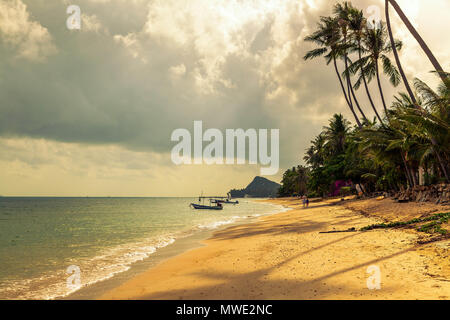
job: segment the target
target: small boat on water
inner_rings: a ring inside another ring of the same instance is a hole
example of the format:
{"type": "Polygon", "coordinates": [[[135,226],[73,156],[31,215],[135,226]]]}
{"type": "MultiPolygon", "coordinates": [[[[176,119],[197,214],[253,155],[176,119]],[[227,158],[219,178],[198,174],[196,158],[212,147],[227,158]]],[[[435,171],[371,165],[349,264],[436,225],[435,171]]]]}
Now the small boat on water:
{"type": "Polygon", "coordinates": [[[209,205],[204,205],[192,203],[189,205],[195,209],[200,210],[223,210],[223,206],[219,203],[213,206],[212,205],[208,206],[209,205]]]}
{"type": "Polygon", "coordinates": [[[239,204],[239,201],[231,201],[231,196],[229,192],[227,196],[228,197],[213,196],[215,197],[209,196],[210,197],[204,196],[202,191],[202,195],[198,198],[199,202],[199,204],[192,203],[189,205],[195,209],[212,210],[222,210],[223,208],[223,204],[239,204]],[[205,205],[204,203],[205,199],[208,199],[210,203],[209,205],[205,205]]]}
{"type": "Polygon", "coordinates": [[[235,200],[237,201],[230,201],[229,199],[225,200],[220,200],[217,199],[213,200],[213,203],[231,204],[239,204],[239,201],[235,200]]]}

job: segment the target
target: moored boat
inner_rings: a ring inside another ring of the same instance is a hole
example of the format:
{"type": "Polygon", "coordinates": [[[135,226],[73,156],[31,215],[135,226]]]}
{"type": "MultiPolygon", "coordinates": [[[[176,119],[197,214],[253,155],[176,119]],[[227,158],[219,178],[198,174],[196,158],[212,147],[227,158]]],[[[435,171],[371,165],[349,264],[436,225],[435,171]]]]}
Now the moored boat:
{"type": "Polygon", "coordinates": [[[209,205],[211,206],[198,204],[192,203],[189,205],[195,209],[212,210],[222,210],[223,208],[223,206],[219,203],[218,202],[215,206],[209,205]]]}

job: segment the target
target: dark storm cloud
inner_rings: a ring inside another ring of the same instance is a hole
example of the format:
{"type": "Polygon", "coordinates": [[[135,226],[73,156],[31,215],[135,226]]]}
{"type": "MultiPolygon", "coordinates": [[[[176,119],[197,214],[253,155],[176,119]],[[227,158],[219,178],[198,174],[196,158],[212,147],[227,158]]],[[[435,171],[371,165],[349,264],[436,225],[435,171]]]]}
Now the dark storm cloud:
{"type": "MultiPolygon", "coordinates": [[[[183,1],[78,1],[84,16],[82,31],[68,31],[64,25],[67,18],[65,10],[70,1],[22,1],[28,5],[29,18],[48,30],[49,37],[41,37],[36,47],[54,46],[54,50],[31,52],[42,59],[18,57],[17,46],[5,41],[0,42],[0,136],[23,136],[68,142],[79,142],[91,144],[117,144],[132,149],[169,152],[171,147],[170,134],[176,128],[191,128],[194,120],[203,120],[205,127],[226,128],[280,128],[281,166],[289,166],[299,162],[308,143],[334,112],[342,112],[353,121],[347,109],[331,66],[325,66],[322,61],[303,63],[302,56],[313,47],[302,40],[313,30],[319,16],[331,14],[330,1],[315,1],[317,8],[313,9],[297,1],[261,1],[261,8],[246,2],[232,1],[223,4],[229,12],[229,16],[221,16],[214,8],[219,2],[183,1]],[[274,2],[276,10],[265,7],[274,2]]],[[[362,10],[381,1],[354,1],[362,10]]],[[[365,96],[359,91],[362,103],[368,105],[365,96]]],[[[388,96],[394,91],[385,83],[388,96]]]]}

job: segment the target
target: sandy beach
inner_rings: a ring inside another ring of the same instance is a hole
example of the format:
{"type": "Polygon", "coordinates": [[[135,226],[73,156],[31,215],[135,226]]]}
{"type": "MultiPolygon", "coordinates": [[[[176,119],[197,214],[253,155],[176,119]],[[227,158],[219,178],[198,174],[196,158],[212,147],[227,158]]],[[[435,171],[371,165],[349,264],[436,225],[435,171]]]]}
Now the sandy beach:
{"type": "Polygon", "coordinates": [[[450,239],[423,244],[417,242],[431,237],[411,229],[374,230],[366,232],[334,233],[318,233],[323,231],[344,230],[354,227],[358,228],[371,224],[386,221],[404,221],[412,217],[419,217],[430,213],[449,212],[449,207],[417,203],[395,205],[392,200],[368,200],[337,203],[332,201],[311,203],[309,209],[303,209],[299,199],[277,199],[270,202],[293,208],[286,212],[264,217],[253,223],[230,227],[216,232],[210,239],[203,241],[203,246],[164,261],[120,286],[102,295],[99,299],[446,299],[450,299],[450,239]],[[367,272],[370,265],[380,269],[380,289],[368,290],[367,279],[372,275],[367,272]]]}

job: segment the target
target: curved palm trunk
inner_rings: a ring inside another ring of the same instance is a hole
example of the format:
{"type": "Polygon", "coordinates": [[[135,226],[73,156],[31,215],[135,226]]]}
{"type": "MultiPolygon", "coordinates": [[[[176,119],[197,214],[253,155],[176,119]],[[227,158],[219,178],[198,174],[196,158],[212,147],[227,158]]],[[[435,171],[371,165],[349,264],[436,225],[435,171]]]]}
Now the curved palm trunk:
{"type": "Polygon", "coordinates": [[[346,101],[349,107],[350,107],[350,102],[349,102],[347,94],[343,84],[343,82],[340,76],[339,71],[337,65],[336,59],[334,58],[333,57],[333,61],[336,73],[338,77],[343,93],[346,101]]]}
{"type": "MultiPolygon", "coordinates": [[[[373,110],[380,123],[383,124],[383,123],[380,116],[379,115],[377,110],[372,99],[368,86],[365,76],[363,67],[361,64],[361,72],[365,89],[367,95],[373,110]]],[[[361,48],[360,41],[358,42],[359,50],[358,48],[359,56],[360,61],[362,58],[361,48]]]]}
{"type": "MultiPolygon", "coordinates": [[[[414,104],[419,109],[423,109],[418,104],[404,72],[396,49],[390,21],[389,10],[389,5],[391,4],[399,15],[402,20],[419,43],[424,51],[425,51],[428,57],[435,67],[436,71],[443,71],[439,63],[423,40],[412,25],[395,0],[385,0],[385,12],[387,25],[391,44],[393,52],[395,57],[396,63],[402,78],[405,86],[411,99],[414,104]]],[[[438,159],[439,164],[448,183],[450,180],[446,168],[445,164],[436,150],[437,143],[435,139],[431,136],[431,141],[438,159]]],[[[445,81],[447,78],[443,73],[439,73],[444,83],[449,83],[445,81]]]]}
{"type": "MultiPolygon", "coordinates": [[[[356,104],[359,111],[363,117],[363,118],[367,123],[367,119],[361,107],[360,106],[355,94],[351,81],[351,79],[349,79],[349,84],[351,93],[354,100],[356,104]]],[[[349,76],[349,74],[346,75],[349,76]]]]}
{"type": "MultiPolygon", "coordinates": [[[[360,129],[362,126],[358,117],[354,110],[354,108],[352,102],[352,98],[351,94],[352,92],[352,88],[349,76],[346,76],[347,84],[348,95],[348,99],[350,103],[350,107],[352,112],[359,127],[360,129]]],[[[347,72],[348,68],[348,58],[347,51],[345,48],[344,53],[344,61],[345,69],[347,72]]],[[[344,46],[348,45],[347,44],[347,35],[345,31],[344,33],[344,46]]],[[[355,102],[356,102],[359,108],[359,105],[355,97],[355,102]]]]}
{"type": "Polygon", "coordinates": [[[395,46],[395,41],[394,39],[390,21],[389,8],[389,0],[385,0],[385,12],[388,31],[391,44],[396,63],[402,78],[403,82],[410,97],[413,103],[416,104],[416,99],[410,86],[406,76],[402,67],[401,62],[399,58],[397,50],[395,46]]]}
{"type": "Polygon", "coordinates": [[[335,69],[337,75],[343,92],[347,103],[351,111],[352,112],[359,127],[360,129],[362,126],[354,110],[353,106],[352,106],[348,96],[347,95],[343,82],[338,69],[336,60],[337,59],[333,58],[333,61],[335,69]]]}
{"type": "Polygon", "coordinates": [[[388,116],[388,112],[382,88],[379,74],[379,70],[378,61],[375,61],[376,69],[376,73],[378,86],[379,88],[380,94],[382,101],[386,116],[388,116]]]}
{"type": "MultiPolygon", "coordinates": [[[[351,82],[350,72],[348,70],[348,62],[347,60],[349,60],[347,55],[346,54],[346,69],[345,73],[348,85],[348,92],[349,96],[353,97],[353,101],[354,100],[359,111],[363,117],[363,118],[367,123],[367,119],[361,107],[353,89],[353,86],[351,82]]],[[[352,63],[351,59],[350,62],[352,63]]]]}
{"type": "MultiPolygon", "coordinates": [[[[411,23],[398,4],[395,0],[386,0],[387,6],[388,8],[389,2],[393,6],[402,21],[406,26],[408,30],[414,37],[421,47],[436,70],[440,76],[444,83],[446,83],[447,77],[444,73],[443,69],[438,61],[423,39],[411,23]]],[[[394,48],[395,46],[393,40],[391,38],[391,43],[394,48]]]]}

